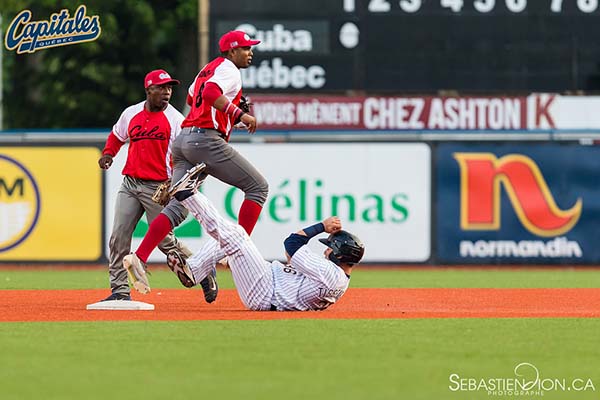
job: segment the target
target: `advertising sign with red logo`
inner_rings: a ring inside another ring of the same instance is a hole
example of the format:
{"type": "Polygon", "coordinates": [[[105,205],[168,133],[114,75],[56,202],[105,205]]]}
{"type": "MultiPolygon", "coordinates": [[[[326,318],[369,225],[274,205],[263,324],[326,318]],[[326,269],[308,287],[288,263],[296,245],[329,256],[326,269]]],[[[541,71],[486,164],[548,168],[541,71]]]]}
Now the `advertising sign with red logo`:
{"type": "Polygon", "coordinates": [[[401,97],[379,96],[364,97],[358,96],[315,96],[305,95],[295,96],[251,95],[254,114],[260,122],[260,130],[291,130],[378,131],[407,131],[421,133],[433,132],[450,135],[457,132],[474,133],[490,132],[511,133],[543,133],[580,134],[589,131],[597,132],[600,128],[600,114],[596,112],[600,106],[600,96],[562,96],[554,94],[537,93],[526,96],[515,97],[497,96],[467,96],[455,97],[405,96],[401,97]]]}
{"type": "Polygon", "coordinates": [[[458,129],[464,130],[485,129],[521,130],[527,128],[527,112],[526,97],[406,97],[338,97],[334,96],[322,97],[298,96],[292,97],[256,96],[252,98],[256,117],[262,122],[262,129],[344,129],[377,130],[435,130],[458,129]]]}
{"type": "Polygon", "coordinates": [[[600,187],[596,184],[600,178],[600,148],[567,144],[441,144],[437,149],[437,165],[435,174],[437,226],[437,254],[440,262],[455,263],[532,263],[541,264],[564,263],[584,264],[600,262],[600,249],[597,245],[597,222],[600,211],[600,187]]]}

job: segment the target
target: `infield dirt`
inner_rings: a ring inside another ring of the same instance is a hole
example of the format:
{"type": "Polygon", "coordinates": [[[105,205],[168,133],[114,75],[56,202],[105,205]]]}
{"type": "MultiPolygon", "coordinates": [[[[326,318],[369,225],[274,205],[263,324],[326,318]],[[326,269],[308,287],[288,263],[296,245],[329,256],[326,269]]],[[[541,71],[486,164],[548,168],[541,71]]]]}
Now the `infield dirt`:
{"type": "Polygon", "coordinates": [[[236,291],[232,289],[221,290],[217,301],[211,304],[204,302],[200,291],[192,289],[155,289],[149,295],[132,294],[133,299],[155,304],[155,311],[87,311],[86,305],[100,300],[108,294],[107,289],[69,290],[0,290],[0,322],[40,321],[165,320],[262,320],[302,318],[358,319],[413,318],[518,318],[522,317],[583,318],[600,318],[600,289],[588,288],[508,289],[408,289],[397,289],[350,289],[339,302],[328,309],[320,312],[258,312],[246,310],[239,299],[236,291]]]}

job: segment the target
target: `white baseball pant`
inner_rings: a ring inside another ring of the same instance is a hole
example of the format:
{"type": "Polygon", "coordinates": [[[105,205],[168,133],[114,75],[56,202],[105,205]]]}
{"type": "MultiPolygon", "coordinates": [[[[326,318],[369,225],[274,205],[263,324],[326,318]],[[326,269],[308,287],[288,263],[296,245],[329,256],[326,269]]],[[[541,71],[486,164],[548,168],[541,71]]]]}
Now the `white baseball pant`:
{"type": "Polygon", "coordinates": [[[274,292],[273,275],[270,261],[266,261],[243,228],[239,225],[224,219],[206,196],[199,192],[181,202],[201,224],[207,233],[217,241],[209,242],[195,254],[187,260],[197,282],[201,281],[221,258],[226,255],[239,296],[246,307],[253,310],[270,310],[274,292]]]}

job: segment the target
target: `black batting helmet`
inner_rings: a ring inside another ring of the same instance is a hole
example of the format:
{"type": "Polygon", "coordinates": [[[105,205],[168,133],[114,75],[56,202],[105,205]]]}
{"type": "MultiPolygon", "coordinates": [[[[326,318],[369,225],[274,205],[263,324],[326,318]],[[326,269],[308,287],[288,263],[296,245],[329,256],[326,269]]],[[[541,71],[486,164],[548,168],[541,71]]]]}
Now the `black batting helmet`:
{"type": "Polygon", "coordinates": [[[359,262],[364,254],[364,245],[358,237],[344,230],[340,230],[340,231],[330,234],[327,239],[319,239],[319,241],[333,250],[329,257],[331,261],[338,265],[343,263],[352,265],[359,262]]]}

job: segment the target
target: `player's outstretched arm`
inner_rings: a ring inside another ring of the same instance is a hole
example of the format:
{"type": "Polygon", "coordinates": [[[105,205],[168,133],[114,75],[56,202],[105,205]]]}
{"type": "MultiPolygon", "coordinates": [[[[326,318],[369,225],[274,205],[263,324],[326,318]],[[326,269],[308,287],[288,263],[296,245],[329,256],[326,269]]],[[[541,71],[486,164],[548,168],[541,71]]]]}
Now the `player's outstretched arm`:
{"type": "Polygon", "coordinates": [[[336,216],[332,216],[324,220],[323,223],[325,230],[326,233],[334,233],[342,229],[342,224],[340,218],[336,216]]]}
{"type": "Polygon", "coordinates": [[[98,161],[99,167],[102,169],[109,169],[113,162],[113,158],[112,156],[108,154],[105,154],[101,156],[101,157],[98,161]]]}
{"type": "Polygon", "coordinates": [[[324,221],[298,231],[298,232],[292,234],[285,239],[284,244],[286,252],[286,257],[289,264],[291,258],[297,250],[308,243],[311,238],[323,232],[332,233],[339,231],[342,227],[340,217],[333,216],[324,220],[324,221]]]}
{"type": "Polygon", "coordinates": [[[226,113],[228,115],[233,116],[235,121],[240,121],[244,123],[249,133],[252,134],[256,132],[257,126],[257,122],[255,117],[243,111],[237,106],[229,101],[226,96],[220,94],[219,89],[215,89],[216,85],[207,85],[203,93],[203,99],[205,100],[215,108],[226,113]],[[208,88],[208,93],[205,97],[207,91],[208,88]]]}
{"type": "MultiPolygon", "coordinates": [[[[109,135],[106,142],[104,149],[103,149],[101,158],[98,161],[99,167],[106,170],[112,165],[113,161],[113,157],[117,154],[124,143],[121,139],[117,137],[113,130],[109,135]]],[[[119,121],[123,119],[122,115],[119,121]]]]}
{"type": "Polygon", "coordinates": [[[303,229],[296,232],[297,235],[307,236],[311,238],[320,233],[324,232],[328,233],[332,233],[342,229],[342,226],[340,218],[336,216],[332,216],[315,225],[303,229]],[[322,224],[323,226],[321,231],[319,225],[322,224]]]}

